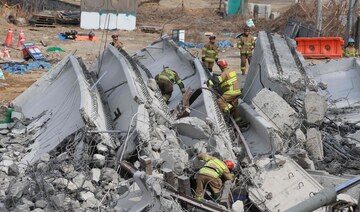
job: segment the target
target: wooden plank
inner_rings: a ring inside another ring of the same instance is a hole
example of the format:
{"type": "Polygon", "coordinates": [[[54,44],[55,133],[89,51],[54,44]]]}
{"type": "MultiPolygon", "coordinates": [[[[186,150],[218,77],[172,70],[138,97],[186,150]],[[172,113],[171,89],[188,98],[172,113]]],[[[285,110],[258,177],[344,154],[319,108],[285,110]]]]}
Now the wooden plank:
{"type": "Polygon", "coordinates": [[[54,25],[40,24],[35,24],[35,27],[45,27],[52,28],[56,28],[56,26],[54,25]]]}

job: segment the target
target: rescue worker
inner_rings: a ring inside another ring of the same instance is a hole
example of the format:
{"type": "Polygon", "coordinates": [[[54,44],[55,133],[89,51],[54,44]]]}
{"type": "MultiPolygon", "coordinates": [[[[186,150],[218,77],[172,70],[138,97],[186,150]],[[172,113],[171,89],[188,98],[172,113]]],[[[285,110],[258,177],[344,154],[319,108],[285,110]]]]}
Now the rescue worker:
{"type": "Polygon", "coordinates": [[[172,94],[173,90],[173,85],[176,83],[179,87],[183,95],[184,92],[185,94],[185,90],[184,85],[178,74],[174,70],[170,69],[169,68],[168,66],[164,66],[163,69],[164,70],[157,75],[156,75],[155,79],[161,91],[164,101],[168,104],[172,94]]]}
{"type": "Polygon", "coordinates": [[[244,30],[244,33],[241,35],[237,44],[238,49],[240,50],[241,62],[241,69],[242,75],[245,75],[246,69],[246,63],[247,61],[249,65],[250,64],[252,56],[252,53],[255,46],[255,40],[253,36],[251,34],[250,27],[246,25],[243,30],[244,30]]]}
{"type": "Polygon", "coordinates": [[[124,44],[121,42],[120,42],[118,38],[119,38],[119,35],[116,33],[115,33],[111,36],[113,40],[110,44],[119,50],[122,49],[124,49],[124,44]]]}
{"type": "Polygon", "coordinates": [[[348,44],[344,50],[343,55],[345,57],[357,57],[359,56],[358,51],[355,47],[355,42],[353,38],[349,38],[348,43],[348,44]]]}
{"type": "Polygon", "coordinates": [[[215,157],[209,155],[205,153],[201,153],[198,155],[198,159],[206,162],[204,166],[198,171],[196,181],[197,185],[195,193],[195,198],[198,200],[202,200],[204,197],[204,190],[205,186],[209,186],[211,190],[213,199],[217,199],[220,195],[222,184],[222,177],[225,181],[229,180],[234,181],[235,177],[230,171],[234,168],[234,163],[230,160],[225,160],[224,162],[215,157]]]}
{"type": "Polygon", "coordinates": [[[241,92],[239,84],[237,80],[237,76],[236,71],[232,71],[228,69],[228,64],[226,60],[221,60],[217,63],[222,72],[220,76],[213,76],[211,80],[208,80],[208,86],[216,86],[218,91],[219,91],[221,96],[217,100],[219,107],[222,111],[227,114],[231,114],[236,122],[239,126],[242,122],[239,109],[237,107],[241,92]]]}
{"type": "Polygon", "coordinates": [[[214,65],[214,62],[217,62],[218,60],[218,49],[215,43],[216,36],[212,35],[209,38],[209,42],[206,44],[204,46],[202,50],[202,60],[204,63],[206,68],[207,68],[211,73],[214,65]]]}

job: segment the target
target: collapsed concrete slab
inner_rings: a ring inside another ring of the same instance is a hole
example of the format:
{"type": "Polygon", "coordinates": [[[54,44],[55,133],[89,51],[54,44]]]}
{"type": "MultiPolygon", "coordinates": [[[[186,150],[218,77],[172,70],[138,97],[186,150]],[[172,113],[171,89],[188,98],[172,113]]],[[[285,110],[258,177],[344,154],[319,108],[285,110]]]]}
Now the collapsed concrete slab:
{"type": "Polygon", "coordinates": [[[305,71],[302,70],[306,63],[301,54],[295,51],[294,49],[296,45],[293,40],[286,39],[279,35],[272,35],[262,31],[261,30],[258,34],[257,40],[249,70],[245,83],[243,91],[243,99],[246,103],[250,104],[253,97],[263,88],[267,88],[275,92],[281,96],[293,95],[291,91],[301,90],[305,90],[305,84],[306,80],[305,71]]]}
{"type": "Polygon", "coordinates": [[[246,120],[250,123],[250,127],[247,131],[243,132],[244,136],[253,156],[258,156],[265,155],[277,152],[281,152],[283,149],[283,141],[279,135],[274,128],[272,124],[257,113],[251,106],[244,102],[239,103],[239,108],[245,120],[246,120]]]}
{"type": "Polygon", "coordinates": [[[263,211],[269,210],[270,211],[283,211],[309,198],[309,193],[316,193],[322,189],[323,187],[306,172],[296,163],[291,159],[277,154],[273,159],[267,158],[262,158],[257,161],[256,165],[262,171],[256,172],[252,179],[259,179],[255,181],[256,185],[249,188],[249,198],[256,206],[258,208],[263,211]]]}
{"type": "Polygon", "coordinates": [[[254,105],[256,112],[260,114],[261,116],[272,124],[276,130],[287,136],[291,135],[298,127],[300,123],[299,122],[298,116],[294,109],[289,106],[289,104],[276,93],[267,89],[262,89],[252,100],[252,104],[254,105]]]}
{"type": "MultiPolygon", "coordinates": [[[[211,127],[213,139],[215,143],[215,150],[224,158],[230,158],[235,159],[235,156],[232,150],[232,135],[225,122],[222,114],[216,102],[216,96],[211,91],[207,90],[207,86],[202,83],[206,82],[210,75],[205,71],[200,61],[184,49],[176,45],[167,35],[138,52],[133,57],[142,69],[142,75],[144,79],[150,77],[154,78],[159,73],[163,70],[163,66],[169,66],[170,69],[177,71],[186,88],[194,89],[192,90],[202,89],[200,96],[190,105],[191,112],[189,117],[196,117],[206,122],[211,127]]],[[[182,98],[180,90],[175,86],[170,102],[169,107],[173,108],[177,106],[182,98]]]]}
{"type": "Polygon", "coordinates": [[[327,84],[327,88],[323,91],[319,91],[320,94],[324,95],[327,99],[330,108],[335,108],[353,107],[359,105],[360,99],[360,85],[357,83],[360,79],[359,73],[360,71],[360,63],[357,59],[353,58],[344,58],[346,59],[333,60],[329,62],[320,64],[313,66],[309,67],[308,75],[312,76],[319,84],[321,82],[327,84]]]}
{"type": "Polygon", "coordinates": [[[101,58],[91,69],[93,75],[97,80],[96,85],[103,94],[103,98],[107,101],[111,117],[114,124],[114,129],[121,133],[118,135],[126,141],[126,148],[124,154],[126,159],[135,150],[137,145],[134,140],[138,134],[130,133],[127,132],[134,130],[132,128],[136,126],[136,119],[143,119],[146,114],[143,114],[145,110],[139,110],[139,106],[145,104],[164,117],[167,121],[171,120],[167,106],[159,101],[155,93],[149,89],[140,74],[137,65],[133,63],[131,59],[125,51],[119,52],[117,49],[110,45],[105,49],[101,58]]]}
{"type": "MultiPolygon", "coordinates": [[[[95,90],[91,90],[91,80],[84,74],[83,69],[77,59],[74,56],[70,55],[65,58],[56,66],[17,98],[13,102],[14,107],[23,113],[26,118],[35,120],[27,127],[27,133],[33,133],[34,144],[30,145],[31,150],[22,160],[22,164],[32,163],[40,158],[40,156],[53,150],[69,136],[75,133],[87,133],[83,130],[86,125],[88,130],[95,129],[111,129],[111,120],[107,119],[105,110],[99,93],[95,90]]],[[[97,141],[103,143],[112,149],[116,149],[116,139],[106,134],[100,134],[97,141]]]]}

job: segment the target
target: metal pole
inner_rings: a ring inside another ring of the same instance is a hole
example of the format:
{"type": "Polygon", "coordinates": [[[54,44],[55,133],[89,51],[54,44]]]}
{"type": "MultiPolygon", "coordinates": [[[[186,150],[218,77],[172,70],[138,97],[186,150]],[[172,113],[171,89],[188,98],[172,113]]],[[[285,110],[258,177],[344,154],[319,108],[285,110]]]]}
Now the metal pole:
{"type": "Polygon", "coordinates": [[[320,31],[322,30],[322,7],[323,3],[322,5],[322,0],[317,0],[317,9],[316,24],[317,29],[320,31]]]}
{"type": "Polygon", "coordinates": [[[349,7],[347,21],[347,26],[346,37],[346,41],[351,37],[352,21],[353,12],[354,0],[349,0],[349,7]]]}
{"type": "Polygon", "coordinates": [[[355,186],[359,183],[360,183],[360,175],[340,185],[335,188],[325,188],[323,189],[317,193],[312,197],[286,210],[285,212],[309,211],[313,211],[321,207],[334,203],[336,200],[337,195],[355,186]]]}
{"type": "Polygon", "coordinates": [[[356,177],[336,187],[335,190],[338,194],[342,193],[348,189],[349,189],[359,183],[360,183],[360,175],[356,177]]]}

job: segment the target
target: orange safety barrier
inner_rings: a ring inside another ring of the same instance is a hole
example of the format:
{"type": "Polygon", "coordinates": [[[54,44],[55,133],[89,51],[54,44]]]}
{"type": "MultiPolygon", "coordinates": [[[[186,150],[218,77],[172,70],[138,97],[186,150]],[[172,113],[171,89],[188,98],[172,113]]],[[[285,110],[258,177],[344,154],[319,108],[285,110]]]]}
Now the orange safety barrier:
{"type": "Polygon", "coordinates": [[[297,50],[302,53],[303,57],[306,58],[312,58],[316,59],[325,58],[342,58],[344,41],[341,37],[317,37],[309,38],[300,37],[295,39],[297,42],[297,50]]]}

